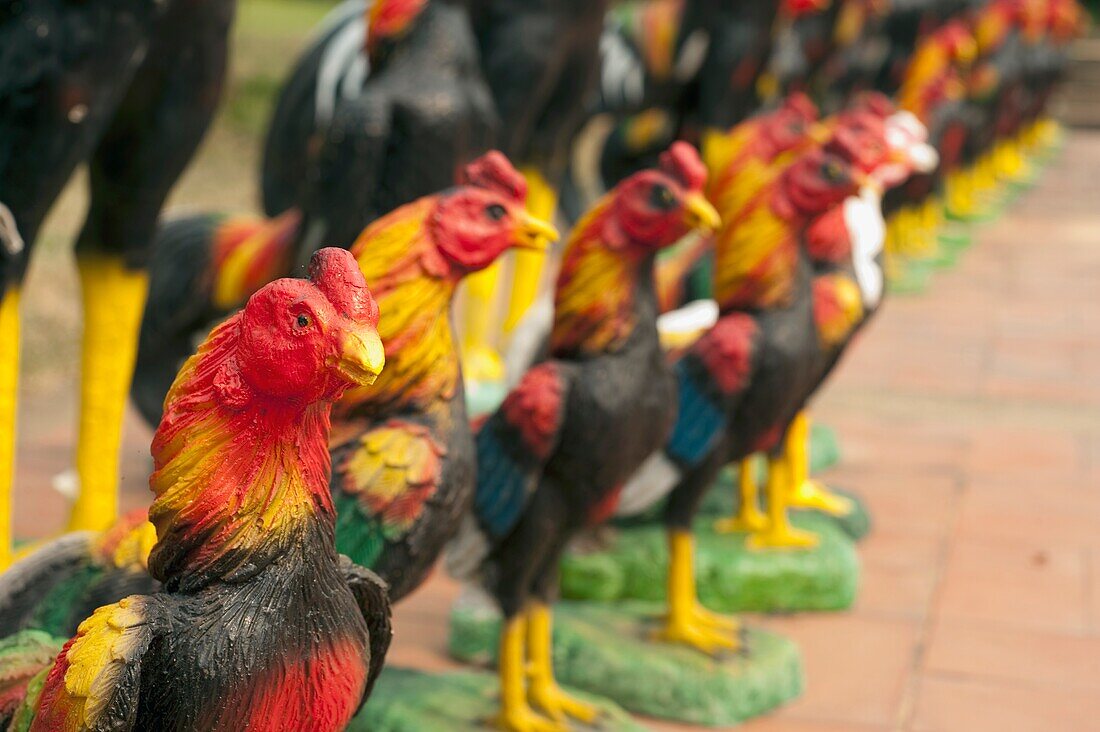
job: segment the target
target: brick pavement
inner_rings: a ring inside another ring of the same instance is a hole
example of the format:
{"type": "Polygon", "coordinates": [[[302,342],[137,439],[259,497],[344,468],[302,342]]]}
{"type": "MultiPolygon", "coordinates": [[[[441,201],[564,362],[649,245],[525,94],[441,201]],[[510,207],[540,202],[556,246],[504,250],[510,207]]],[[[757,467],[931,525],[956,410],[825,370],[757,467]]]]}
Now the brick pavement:
{"type": "MultiPolygon", "coordinates": [[[[864,584],[852,612],[752,619],[798,640],[804,652],[808,688],[802,698],[771,716],[743,726],[749,732],[870,732],[878,730],[958,732],[1100,729],[1100,375],[1100,211],[1094,185],[1100,165],[1100,133],[1077,133],[1037,189],[1023,197],[1008,215],[981,230],[956,269],[938,274],[927,294],[890,301],[818,402],[816,415],[837,429],[843,450],[843,462],[826,476],[831,482],[857,490],[868,500],[876,531],[861,546],[864,584]]],[[[23,401],[17,532],[36,536],[57,525],[65,502],[48,488],[49,476],[67,467],[72,406],[62,397],[36,395],[23,401]]],[[[392,662],[429,668],[445,668],[446,616],[455,586],[440,575],[398,608],[392,662]]],[[[148,432],[130,419],[123,466],[126,505],[143,504],[148,432]]],[[[660,730],[687,729],[654,724],[660,730]]]]}

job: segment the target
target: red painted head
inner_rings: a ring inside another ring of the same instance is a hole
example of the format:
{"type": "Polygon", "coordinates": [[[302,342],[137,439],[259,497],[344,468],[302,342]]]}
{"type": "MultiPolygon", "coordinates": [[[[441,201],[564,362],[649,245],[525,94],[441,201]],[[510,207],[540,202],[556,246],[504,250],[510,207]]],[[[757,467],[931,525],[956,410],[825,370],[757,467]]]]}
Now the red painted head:
{"type": "Polygon", "coordinates": [[[695,148],[684,142],[675,142],[660,158],[659,167],[638,172],[624,180],[612,191],[603,231],[603,240],[610,248],[621,250],[633,249],[641,253],[650,252],[671,245],[693,230],[714,231],[720,223],[719,216],[702,194],[706,179],[706,170],[695,148]]]}
{"type": "Polygon", "coordinates": [[[773,201],[773,208],[777,214],[788,220],[808,219],[827,211],[858,191],[865,178],[849,163],[834,153],[816,148],[793,163],[781,174],[773,201]]]}
{"type": "Polygon", "coordinates": [[[335,400],[350,386],[372,384],[384,365],[384,351],[377,332],[379,311],[355,260],[347,250],[326,247],[314,254],[309,266],[309,280],[281,279],[268,284],[251,296],[241,314],[240,333],[235,355],[239,380],[229,376],[221,389],[231,403],[249,391],[294,403],[307,404],[322,400],[335,400]]]}
{"type": "Polygon", "coordinates": [[[525,209],[527,190],[526,181],[512,166],[504,155],[497,151],[490,151],[467,166],[464,173],[464,184],[441,195],[429,222],[432,239],[446,260],[460,275],[485,268],[511,247],[544,250],[559,234],[551,225],[528,214],[525,209]]]}
{"type": "Polygon", "coordinates": [[[818,118],[818,110],[809,97],[802,93],[797,92],[788,96],[780,107],[762,118],[761,123],[760,134],[770,144],[772,157],[795,148],[804,142],[811,133],[812,127],[818,118]]]}
{"type": "Polygon", "coordinates": [[[826,150],[851,164],[864,173],[868,173],[887,161],[890,156],[890,149],[887,143],[885,119],[872,111],[852,110],[839,115],[832,137],[825,146],[826,150]]]}

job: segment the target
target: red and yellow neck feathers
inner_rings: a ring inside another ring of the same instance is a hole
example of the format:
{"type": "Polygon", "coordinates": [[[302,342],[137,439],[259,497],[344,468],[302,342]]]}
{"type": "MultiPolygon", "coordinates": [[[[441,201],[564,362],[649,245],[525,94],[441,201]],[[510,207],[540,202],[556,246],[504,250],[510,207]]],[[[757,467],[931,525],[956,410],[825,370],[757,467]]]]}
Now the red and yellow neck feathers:
{"type": "Polygon", "coordinates": [[[641,258],[629,250],[615,250],[605,244],[605,231],[614,212],[612,194],[608,194],[578,222],[565,248],[555,294],[555,319],[551,336],[551,352],[557,355],[593,354],[615,349],[629,336],[634,326],[633,311],[636,281],[641,258]]]}
{"type": "Polygon", "coordinates": [[[551,351],[556,357],[580,357],[617,350],[634,331],[637,315],[635,307],[639,284],[645,284],[652,290],[652,262],[658,251],[674,244],[695,228],[710,232],[718,226],[718,215],[702,195],[707,174],[696,150],[686,143],[677,142],[660,156],[660,168],[639,171],[623,181],[601,199],[577,224],[565,250],[555,293],[555,320],[551,335],[551,351]],[[640,277],[650,278],[648,283],[641,283],[640,277]]]}
{"type": "Polygon", "coordinates": [[[767,185],[730,218],[723,213],[723,225],[716,237],[715,246],[714,295],[721,310],[775,307],[789,302],[792,295],[798,258],[797,230],[772,209],[768,193],[771,189],[767,185]]]}
{"type": "Polygon", "coordinates": [[[319,519],[333,531],[334,512],[328,487],[330,460],[328,450],[329,404],[315,403],[304,408],[272,399],[241,400],[241,377],[234,365],[234,353],[240,334],[240,313],[219,326],[195,355],[187,361],[167,397],[165,415],[151,445],[155,468],[149,483],[156,496],[148,513],[159,538],[149,557],[150,574],[163,582],[178,581],[182,587],[257,569],[257,554],[278,553],[286,543],[295,541],[303,527],[319,519]]]}
{"type": "Polygon", "coordinates": [[[756,192],[742,208],[729,213],[722,211],[723,224],[716,238],[715,297],[721,309],[769,308],[789,303],[792,296],[799,257],[800,238],[807,223],[857,191],[853,168],[834,155],[815,149],[774,175],[774,180],[756,192]]]}
{"type": "Polygon", "coordinates": [[[218,326],[184,365],[166,397],[164,415],[152,442],[154,470],[149,483],[156,496],[148,513],[158,538],[149,556],[149,573],[172,588],[193,589],[222,578],[244,579],[292,550],[307,551],[306,535],[319,539],[311,549],[334,554],[335,515],[328,486],[330,467],[328,446],[330,406],[348,386],[370,384],[383,367],[382,346],[377,335],[378,309],[352,256],[343,249],[325,248],[312,255],[308,280],[280,279],[265,286],[250,298],[245,308],[218,326]]]}
{"type": "Polygon", "coordinates": [[[385,346],[387,367],[371,387],[350,389],[335,408],[338,421],[353,419],[357,412],[398,405],[418,404],[452,397],[457,389],[460,371],[450,323],[450,306],[459,278],[431,239],[430,222],[439,202],[439,196],[431,196],[402,207],[371,224],[351,249],[378,302],[380,310],[379,333],[385,346]]]}
{"type": "Polygon", "coordinates": [[[964,96],[965,90],[960,71],[960,65],[969,65],[976,57],[976,45],[966,26],[960,21],[954,21],[941,28],[919,44],[906,70],[898,96],[898,106],[913,113],[923,122],[927,122],[934,107],[945,100],[959,99],[964,96]]]}
{"type": "Polygon", "coordinates": [[[789,96],[778,110],[749,119],[726,132],[708,133],[703,148],[708,174],[707,197],[724,216],[743,209],[755,193],[771,182],[786,165],[814,142],[814,124],[817,119],[817,109],[805,94],[796,93],[789,96]]]}

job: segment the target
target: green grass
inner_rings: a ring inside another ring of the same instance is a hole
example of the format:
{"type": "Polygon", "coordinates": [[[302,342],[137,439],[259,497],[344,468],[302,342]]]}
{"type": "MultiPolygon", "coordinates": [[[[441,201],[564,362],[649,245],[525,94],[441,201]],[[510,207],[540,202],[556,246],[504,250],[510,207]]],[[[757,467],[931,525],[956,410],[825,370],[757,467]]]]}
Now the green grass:
{"type": "Polygon", "coordinates": [[[241,0],[234,32],[232,72],[222,119],[237,133],[257,138],[263,134],[277,94],[292,64],[304,47],[313,29],[336,3],[331,0],[241,0]]]}

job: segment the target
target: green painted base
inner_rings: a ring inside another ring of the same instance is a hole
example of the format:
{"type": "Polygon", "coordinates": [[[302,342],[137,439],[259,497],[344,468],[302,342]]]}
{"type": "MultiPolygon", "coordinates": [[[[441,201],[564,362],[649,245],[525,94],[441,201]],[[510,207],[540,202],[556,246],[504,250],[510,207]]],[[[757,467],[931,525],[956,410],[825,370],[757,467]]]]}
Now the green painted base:
{"type": "Polygon", "coordinates": [[[956,222],[947,225],[939,234],[939,240],[941,247],[957,253],[969,247],[972,243],[972,239],[968,225],[956,222]]]}
{"type": "Polygon", "coordinates": [[[889,293],[905,295],[922,293],[927,291],[934,268],[930,263],[917,260],[905,260],[891,265],[888,280],[889,293]]]}
{"type": "MultiPolygon", "coordinates": [[[[381,674],[369,701],[347,728],[348,732],[477,732],[494,729],[491,719],[498,711],[499,691],[497,677],[489,672],[469,671],[432,674],[410,669],[387,667],[381,674]]],[[[581,699],[594,703],[604,711],[598,727],[573,724],[573,731],[598,730],[602,732],[644,732],[647,728],[631,719],[629,715],[613,704],[580,692],[571,692],[581,699]]]]}
{"type": "MultiPolygon", "coordinates": [[[[640,603],[603,604],[562,602],[555,607],[554,660],[556,674],[561,682],[613,700],[627,710],[650,717],[704,725],[727,726],[758,716],[798,696],[802,688],[801,660],[796,644],[780,636],[752,629],[745,634],[746,650],[717,660],[689,648],[658,643],[647,639],[656,625],[659,611],[655,605],[640,603]]],[[[493,611],[457,606],[451,616],[451,654],[463,661],[490,664],[496,655],[500,619],[493,611]]]]}
{"type": "MultiPolygon", "coordinates": [[[[697,591],[704,606],[719,612],[833,611],[846,609],[854,603],[859,583],[859,559],[852,539],[831,520],[814,512],[793,516],[794,525],[818,533],[821,543],[813,549],[752,551],[746,548],[743,534],[720,534],[713,531],[714,517],[702,517],[695,523],[697,591]]],[[[563,598],[578,600],[639,600],[663,602],[666,596],[668,556],[665,528],[653,524],[619,529],[605,547],[568,553],[561,564],[561,587],[563,598]]]]}

